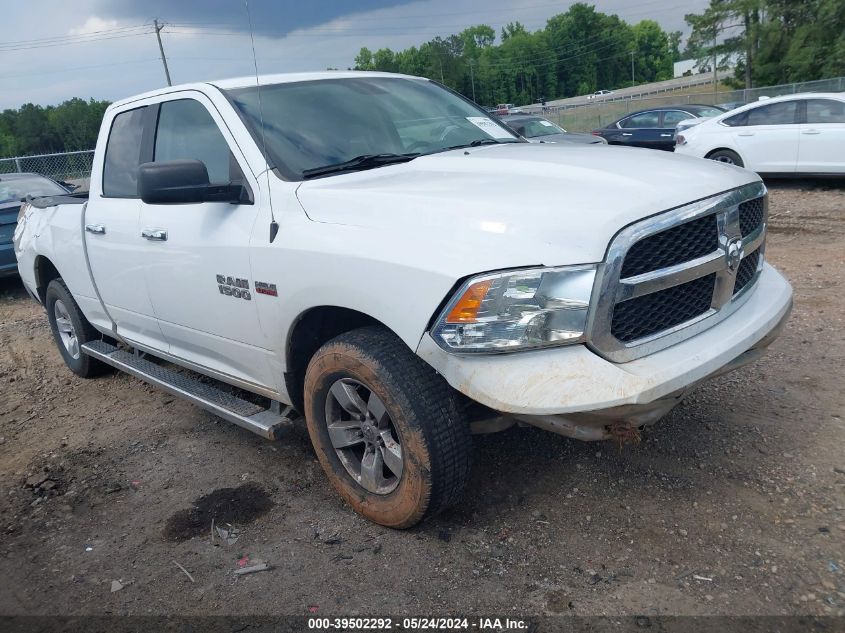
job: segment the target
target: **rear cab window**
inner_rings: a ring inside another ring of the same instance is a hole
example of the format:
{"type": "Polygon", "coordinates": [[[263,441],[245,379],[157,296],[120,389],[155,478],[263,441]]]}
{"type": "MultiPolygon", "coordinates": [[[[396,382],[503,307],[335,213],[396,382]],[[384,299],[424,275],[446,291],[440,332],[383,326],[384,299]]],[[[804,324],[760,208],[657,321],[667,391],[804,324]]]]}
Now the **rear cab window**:
{"type": "Polygon", "coordinates": [[[104,161],[102,191],[103,197],[126,198],[138,198],[138,168],[140,164],[146,106],[118,113],[112,122],[107,143],[104,161]]]}

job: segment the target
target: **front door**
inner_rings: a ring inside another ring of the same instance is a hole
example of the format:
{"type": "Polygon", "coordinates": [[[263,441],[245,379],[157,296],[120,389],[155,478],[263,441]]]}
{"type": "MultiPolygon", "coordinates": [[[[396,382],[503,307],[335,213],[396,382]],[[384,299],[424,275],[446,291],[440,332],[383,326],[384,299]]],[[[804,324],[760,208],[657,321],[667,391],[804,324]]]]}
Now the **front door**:
{"type": "MultiPolygon", "coordinates": [[[[141,228],[145,235],[147,286],[161,328],[170,346],[171,354],[217,372],[257,385],[269,386],[274,383],[271,368],[271,354],[259,323],[251,268],[249,244],[258,209],[258,199],[253,205],[212,202],[189,204],[141,204],[141,228]]],[[[211,184],[222,184],[243,179],[256,197],[259,191],[253,175],[215,107],[207,98],[195,92],[188,98],[162,102],[159,107],[154,149],[154,162],[188,158],[201,160],[206,166],[211,184]]]]}
{"type": "MultiPolygon", "coordinates": [[[[106,147],[102,177],[96,173],[84,217],[86,249],[98,291],[109,317],[114,321],[119,335],[129,342],[137,343],[156,350],[167,351],[167,346],[155,316],[145,282],[146,255],[139,228],[140,200],[138,196],[137,173],[141,158],[143,131],[149,108],[141,107],[118,113],[112,122],[106,147]]],[[[106,315],[91,314],[92,322],[107,326],[106,315]]]]}
{"type": "Polygon", "coordinates": [[[746,111],[745,125],[733,127],[733,139],[747,167],[757,172],[768,173],[782,173],[786,174],[795,172],[798,154],[799,134],[798,111],[799,103],[796,99],[765,105],[746,111]]]}

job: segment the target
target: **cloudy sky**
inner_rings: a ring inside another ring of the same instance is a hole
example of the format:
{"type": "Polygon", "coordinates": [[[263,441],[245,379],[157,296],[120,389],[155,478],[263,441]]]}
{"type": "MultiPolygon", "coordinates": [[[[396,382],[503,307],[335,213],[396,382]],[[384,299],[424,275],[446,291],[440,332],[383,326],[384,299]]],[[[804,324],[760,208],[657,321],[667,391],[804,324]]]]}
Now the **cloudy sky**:
{"type": "MultiPolygon", "coordinates": [[[[254,73],[248,21],[243,0],[73,0],[40,0],[36,2],[5,3],[3,14],[5,39],[0,43],[0,109],[19,106],[24,103],[53,104],[75,96],[114,100],[166,85],[152,22],[155,17],[166,24],[162,37],[174,84],[250,74],[254,73]]],[[[541,28],[549,16],[565,11],[574,1],[526,0],[264,0],[249,0],[260,73],[350,68],[360,47],[401,49],[440,36],[450,35],[474,24],[486,23],[499,30],[502,25],[517,19],[532,30],[541,28]]],[[[702,11],[708,0],[593,0],[597,9],[633,22],[648,18],[657,20],[667,30],[687,30],[683,17],[686,13],[702,11]]]]}

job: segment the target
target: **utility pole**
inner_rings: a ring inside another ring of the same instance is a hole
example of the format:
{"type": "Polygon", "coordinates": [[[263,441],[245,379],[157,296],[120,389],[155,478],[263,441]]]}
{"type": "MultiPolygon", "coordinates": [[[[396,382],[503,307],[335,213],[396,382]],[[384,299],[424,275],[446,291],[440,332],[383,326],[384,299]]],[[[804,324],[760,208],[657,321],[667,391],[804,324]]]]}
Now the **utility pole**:
{"type": "Polygon", "coordinates": [[[631,69],[632,87],[636,86],[635,85],[635,73],[634,58],[635,52],[633,49],[631,52],[630,50],[631,58],[631,69]]]}
{"type": "Polygon", "coordinates": [[[445,86],[445,82],[443,72],[442,59],[439,59],[439,63],[441,80],[441,84],[444,84],[445,86]]]}
{"type": "Polygon", "coordinates": [[[475,86],[474,81],[473,65],[473,61],[471,58],[469,62],[470,68],[471,80],[473,101],[476,102],[475,86]]]}
{"type": "Polygon", "coordinates": [[[718,61],[716,47],[716,40],[714,36],[713,45],[713,76],[714,90],[714,94],[718,94],[718,74],[717,63],[718,61]]]}
{"type": "Polygon", "coordinates": [[[159,25],[158,19],[154,19],[154,23],[158,44],[160,51],[165,73],[168,86],[172,86],[171,79],[163,46],[160,34],[160,31],[164,28],[164,24],[159,25]]]}

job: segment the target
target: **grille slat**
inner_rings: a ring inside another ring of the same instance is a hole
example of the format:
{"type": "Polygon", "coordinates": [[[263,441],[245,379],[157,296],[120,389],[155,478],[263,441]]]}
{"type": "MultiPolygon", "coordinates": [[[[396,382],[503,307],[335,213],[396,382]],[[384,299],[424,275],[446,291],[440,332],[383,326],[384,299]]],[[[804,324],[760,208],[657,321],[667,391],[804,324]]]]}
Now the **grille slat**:
{"type": "Polygon", "coordinates": [[[739,204],[739,218],[741,235],[744,237],[752,233],[763,223],[765,210],[764,203],[764,198],[760,197],[739,204]]]}
{"type": "Polygon", "coordinates": [[[714,273],[686,283],[619,303],[614,308],[610,332],[620,341],[627,342],[642,338],[679,325],[700,315],[710,309],[715,285],[716,274],[714,273]]]}
{"type": "Polygon", "coordinates": [[[633,244],[626,255],[621,272],[621,278],[626,278],[693,260],[717,250],[719,246],[716,215],[708,215],[642,239],[633,244]]]}
{"type": "Polygon", "coordinates": [[[743,258],[737,271],[733,294],[736,295],[752,280],[758,268],[760,255],[759,250],[757,250],[743,258]]]}

